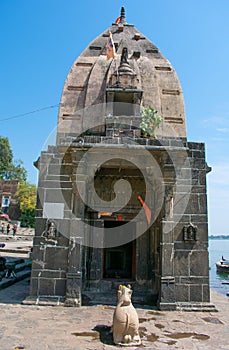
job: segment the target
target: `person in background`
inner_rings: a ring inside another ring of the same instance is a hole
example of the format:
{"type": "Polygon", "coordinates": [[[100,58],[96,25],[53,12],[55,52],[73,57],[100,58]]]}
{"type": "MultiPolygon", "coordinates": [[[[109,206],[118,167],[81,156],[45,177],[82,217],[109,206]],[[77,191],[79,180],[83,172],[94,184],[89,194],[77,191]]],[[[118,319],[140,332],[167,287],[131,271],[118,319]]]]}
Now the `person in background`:
{"type": "Polygon", "coordinates": [[[5,275],[6,278],[16,278],[16,275],[12,267],[8,267],[8,268],[5,275]]]}
{"type": "Polygon", "coordinates": [[[10,230],[10,224],[8,222],[7,227],[7,234],[9,234],[10,230]]]}
{"type": "Polygon", "coordinates": [[[13,236],[17,235],[16,234],[17,229],[17,225],[15,223],[13,226],[13,236]]]}
{"type": "Polygon", "coordinates": [[[1,226],[1,231],[3,235],[4,233],[4,223],[2,223],[1,226]]]}

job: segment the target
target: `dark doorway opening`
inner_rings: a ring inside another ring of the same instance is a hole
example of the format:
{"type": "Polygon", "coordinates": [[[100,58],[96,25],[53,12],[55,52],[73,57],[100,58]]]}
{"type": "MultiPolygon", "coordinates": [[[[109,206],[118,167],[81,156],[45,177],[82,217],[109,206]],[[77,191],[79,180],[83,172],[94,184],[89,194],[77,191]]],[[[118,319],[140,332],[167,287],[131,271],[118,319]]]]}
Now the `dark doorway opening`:
{"type": "MultiPolygon", "coordinates": [[[[119,279],[123,278],[134,279],[135,277],[135,263],[136,249],[135,240],[131,240],[131,241],[125,244],[114,247],[104,248],[103,257],[103,278],[112,278],[119,279]]],[[[109,228],[118,227],[119,232],[120,236],[127,234],[124,224],[126,222],[110,221],[104,221],[105,237],[105,243],[106,241],[106,234],[109,234],[106,229],[109,228]]],[[[132,237],[134,237],[132,231],[131,233],[132,237]]]]}

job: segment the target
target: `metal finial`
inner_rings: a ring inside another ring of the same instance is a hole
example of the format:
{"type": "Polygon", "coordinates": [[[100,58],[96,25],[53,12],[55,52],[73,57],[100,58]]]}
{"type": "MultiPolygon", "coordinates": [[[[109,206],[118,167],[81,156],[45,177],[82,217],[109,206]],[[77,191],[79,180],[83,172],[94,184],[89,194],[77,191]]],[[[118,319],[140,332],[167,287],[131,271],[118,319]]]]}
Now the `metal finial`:
{"type": "Polygon", "coordinates": [[[120,23],[123,23],[121,24],[126,23],[125,14],[125,8],[123,7],[121,7],[120,19],[120,23]]]}
{"type": "Polygon", "coordinates": [[[125,18],[125,8],[123,7],[121,7],[121,17],[124,18],[125,18]]]}

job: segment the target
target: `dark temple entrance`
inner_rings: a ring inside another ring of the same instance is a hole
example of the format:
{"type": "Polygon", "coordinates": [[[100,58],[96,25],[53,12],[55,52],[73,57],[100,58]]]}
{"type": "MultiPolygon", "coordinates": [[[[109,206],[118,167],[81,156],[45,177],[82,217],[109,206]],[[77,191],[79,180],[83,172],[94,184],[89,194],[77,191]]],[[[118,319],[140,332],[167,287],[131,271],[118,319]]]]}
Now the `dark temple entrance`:
{"type": "MultiPolygon", "coordinates": [[[[126,278],[131,279],[135,279],[136,267],[135,269],[136,253],[136,247],[135,240],[131,240],[131,241],[125,244],[119,246],[104,248],[103,255],[103,278],[110,278],[121,279],[126,278]]],[[[112,221],[104,221],[105,235],[105,243],[108,238],[107,236],[110,232],[105,229],[116,227],[120,228],[118,230],[120,236],[125,235],[123,234],[128,234],[125,230],[123,225],[126,222],[112,221]]],[[[130,233],[133,238],[133,232],[130,233]]]]}

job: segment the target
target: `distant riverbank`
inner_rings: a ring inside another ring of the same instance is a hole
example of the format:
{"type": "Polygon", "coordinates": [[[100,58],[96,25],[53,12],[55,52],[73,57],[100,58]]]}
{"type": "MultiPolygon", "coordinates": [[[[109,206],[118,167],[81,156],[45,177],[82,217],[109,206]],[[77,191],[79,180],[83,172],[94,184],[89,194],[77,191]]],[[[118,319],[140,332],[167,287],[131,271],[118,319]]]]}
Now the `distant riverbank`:
{"type": "Polygon", "coordinates": [[[229,239],[229,235],[211,235],[210,234],[209,239],[221,240],[222,239],[229,239]]]}

